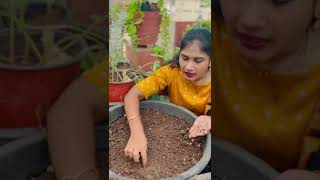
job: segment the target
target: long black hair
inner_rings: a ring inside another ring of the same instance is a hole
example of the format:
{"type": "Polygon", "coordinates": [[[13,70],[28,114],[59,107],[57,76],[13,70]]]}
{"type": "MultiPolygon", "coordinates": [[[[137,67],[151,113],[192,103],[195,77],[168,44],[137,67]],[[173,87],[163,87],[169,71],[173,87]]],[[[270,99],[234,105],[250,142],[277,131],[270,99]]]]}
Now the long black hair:
{"type": "Polygon", "coordinates": [[[171,62],[170,65],[172,67],[179,67],[179,59],[181,51],[185,48],[190,44],[196,41],[200,42],[200,50],[208,55],[210,58],[211,60],[211,52],[212,48],[211,43],[211,33],[208,29],[204,28],[196,28],[192,29],[187,32],[186,33],[181,41],[180,45],[180,49],[179,52],[171,62]]]}

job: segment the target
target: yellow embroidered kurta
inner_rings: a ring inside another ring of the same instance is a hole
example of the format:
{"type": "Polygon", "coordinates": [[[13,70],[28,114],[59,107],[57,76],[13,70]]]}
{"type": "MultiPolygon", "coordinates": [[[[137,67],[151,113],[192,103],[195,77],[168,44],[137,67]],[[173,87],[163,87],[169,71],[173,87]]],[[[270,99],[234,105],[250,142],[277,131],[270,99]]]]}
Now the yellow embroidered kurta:
{"type": "Polygon", "coordinates": [[[239,145],[271,164],[275,168],[279,170],[304,166],[305,160],[310,152],[319,149],[320,145],[320,139],[316,137],[313,133],[320,129],[319,109],[320,81],[320,66],[316,66],[303,73],[287,74],[277,75],[268,73],[258,69],[254,69],[243,64],[239,54],[229,41],[228,36],[224,33],[223,26],[218,27],[217,24],[213,23],[213,45],[214,49],[213,53],[214,59],[213,73],[214,93],[213,100],[214,104],[213,119],[213,130],[215,135],[239,145]]]}
{"type": "Polygon", "coordinates": [[[150,96],[159,92],[167,87],[170,102],[184,107],[188,109],[198,115],[205,114],[206,108],[207,103],[208,105],[209,98],[211,94],[211,81],[203,85],[197,85],[185,79],[181,72],[179,68],[172,68],[168,65],[167,65],[160,68],[152,75],[136,84],[136,87],[141,90],[146,99],[150,96]]]}

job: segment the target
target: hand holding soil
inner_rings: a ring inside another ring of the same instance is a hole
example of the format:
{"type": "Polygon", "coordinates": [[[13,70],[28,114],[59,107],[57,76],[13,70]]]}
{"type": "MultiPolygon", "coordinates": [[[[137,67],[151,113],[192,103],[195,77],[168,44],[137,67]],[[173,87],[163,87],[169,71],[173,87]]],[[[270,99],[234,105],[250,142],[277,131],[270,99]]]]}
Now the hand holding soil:
{"type": "Polygon", "coordinates": [[[147,160],[147,140],[144,133],[143,132],[141,133],[135,134],[131,134],[131,135],[126,146],[124,150],[125,155],[130,158],[132,159],[133,158],[135,162],[140,162],[140,154],[142,160],[143,166],[146,166],[147,160]]]}
{"type": "Polygon", "coordinates": [[[192,127],[190,128],[189,133],[189,138],[195,138],[193,137],[203,136],[209,133],[209,132],[211,128],[211,116],[201,115],[195,121],[192,127]]]}

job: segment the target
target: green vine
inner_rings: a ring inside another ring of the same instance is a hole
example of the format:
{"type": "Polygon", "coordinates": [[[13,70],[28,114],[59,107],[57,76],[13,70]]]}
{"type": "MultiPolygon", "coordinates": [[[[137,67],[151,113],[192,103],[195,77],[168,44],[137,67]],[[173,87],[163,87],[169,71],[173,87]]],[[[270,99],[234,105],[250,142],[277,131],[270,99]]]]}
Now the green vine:
{"type": "Polygon", "coordinates": [[[127,17],[126,21],[124,25],[125,29],[124,27],[125,32],[127,32],[131,40],[131,46],[135,48],[137,47],[137,43],[138,39],[137,31],[138,25],[142,23],[143,21],[143,16],[144,14],[142,10],[141,12],[141,4],[145,1],[140,0],[136,0],[129,3],[127,10],[127,17]]]}
{"type": "Polygon", "coordinates": [[[164,0],[158,0],[157,5],[160,12],[161,17],[162,15],[162,20],[160,26],[160,33],[161,43],[155,47],[153,49],[153,56],[158,57],[163,59],[164,64],[168,64],[171,58],[170,54],[171,46],[171,37],[169,27],[170,29],[170,18],[169,14],[167,10],[164,6],[164,0]]]}

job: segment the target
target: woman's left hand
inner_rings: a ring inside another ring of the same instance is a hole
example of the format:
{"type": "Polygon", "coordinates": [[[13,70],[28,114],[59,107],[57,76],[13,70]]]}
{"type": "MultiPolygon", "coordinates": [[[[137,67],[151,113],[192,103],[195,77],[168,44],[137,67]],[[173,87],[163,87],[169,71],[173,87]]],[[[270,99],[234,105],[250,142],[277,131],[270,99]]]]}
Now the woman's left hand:
{"type": "Polygon", "coordinates": [[[292,170],[288,170],[280,174],[276,179],[277,180],[319,180],[320,178],[320,174],[318,173],[313,172],[305,170],[299,170],[296,169],[292,170]]]}
{"type": "Polygon", "coordinates": [[[190,128],[189,133],[189,138],[193,138],[199,136],[203,136],[209,133],[209,132],[211,128],[211,117],[206,115],[200,115],[195,121],[192,127],[190,128]]]}

